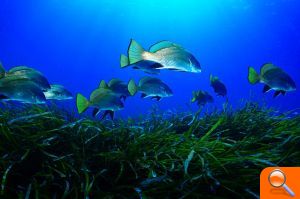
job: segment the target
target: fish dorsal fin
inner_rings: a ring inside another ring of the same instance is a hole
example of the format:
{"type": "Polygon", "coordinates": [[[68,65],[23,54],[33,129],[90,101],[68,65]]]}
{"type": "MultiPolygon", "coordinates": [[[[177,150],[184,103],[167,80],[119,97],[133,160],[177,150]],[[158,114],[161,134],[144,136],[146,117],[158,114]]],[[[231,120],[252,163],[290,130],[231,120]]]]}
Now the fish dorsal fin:
{"type": "Polygon", "coordinates": [[[204,95],[207,93],[204,91],[199,91],[198,94],[201,95],[199,94],[204,95]]]}
{"type": "Polygon", "coordinates": [[[161,82],[161,80],[156,78],[150,77],[146,77],[142,78],[139,82],[139,86],[140,86],[146,83],[153,82],[161,82]]]}
{"type": "Polygon", "coordinates": [[[25,66],[18,66],[11,68],[8,72],[8,73],[12,73],[17,72],[22,70],[25,71],[23,70],[27,71],[31,71],[35,72],[40,73],[40,72],[32,68],[25,66]]]}
{"type": "Polygon", "coordinates": [[[172,47],[177,47],[181,48],[181,46],[179,46],[179,45],[169,41],[165,40],[158,42],[153,45],[149,48],[149,52],[154,53],[162,49],[172,47]]]}
{"type": "Polygon", "coordinates": [[[106,88],[99,88],[95,89],[91,94],[90,97],[90,101],[95,98],[101,95],[102,96],[104,96],[110,94],[112,91],[110,89],[106,88]]]}
{"type": "Polygon", "coordinates": [[[219,78],[217,76],[213,76],[211,73],[210,78],[210,82],[212,83],[218,80],[219,78]]]}
{"type": "Polygon", "coordinates": [[[108,84],[109,88],[110,87],[114,85],[122,83],[122,81],[120,79],[114,78],[110,80],[108,84]]]}
{"type": "Polygon", "coordinates": [[[260,71],[261,75],[262,77],[263,75],[264,74],[268,71],[274,69],[279,69],[279,68],[271,63],[267,63],[262,66],[260,71]]]}
{"type": "Polygon", "coordinates": [[[192,95],[193,97],[196,96],[196,92],[194,91],[192,91],[192,95]]]}
{"type": "Polygon", "coordinates": [[[99,85],[99,88],[108,88],[108,86],[104,80],[102,80],[99,85]]]}
{"type": "Polygon", "coordinates": [[[194,91],[194,96],[197,97],[200,95],[201,91],[194,91]]]}
{"type": "Polygon", "coordinates": [[[149,81],[153,78],[151,77],[143,77],[141,80],[140,78],[139,85],[140,86],[149,81]]]}

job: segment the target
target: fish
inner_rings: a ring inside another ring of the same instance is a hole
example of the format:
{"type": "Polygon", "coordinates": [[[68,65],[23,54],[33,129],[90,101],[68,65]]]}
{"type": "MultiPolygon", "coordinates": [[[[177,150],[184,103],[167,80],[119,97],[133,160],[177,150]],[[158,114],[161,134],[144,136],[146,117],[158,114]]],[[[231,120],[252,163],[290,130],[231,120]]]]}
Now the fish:
{"type": "Polygon", "coordinates": [[[89,100],[81,94],[79,92],[77,95],[76,102],[78,113],[80,114],[86,111],[88,107],[92,107],[94,108],[93,112],[93,116],[95,117],[97,116],[99,112],[104,111],[104,113],[102,117],[101,116],[101,120],[107,116],[108,114],[113,120],[115,111],[123,110],[124,106],[124,105],[120,98],[120,96],[112,91],[113,90],[102,88],[97,88],[91,93],[90,98],[89,100]]]}
{"type": "Polygon", "coordinates": [[[165,69],[177,71],[197,73],[201,73],[201,68],[200,64],[196,58],[190,53],[180,46],[179,45],[169,41],[161,41],[151,46],[147,52],[140,44],[138,44],[135,40],[131,39],[128,50],[128,59],[127,63],[131,65],[139,65],[139,63],[143,63],[145,61],[157,63],[152,65],[150,63],[150,68],[158,70],[165,69]]]}
{"type": "Polygon", "coordinates": [[[162,67],[162,65],[156,62],[152,61],[145,60],[137,62],[133,64],[130,64],[129,61],[128,57],[125,55],[121,54],[120,60],[120,64],[121,68],[124,68],[130,66],[134,69],[138,69],[146,73],[151,74],[157,75],[161,72],[158,70],[157,69],[161,67],[162,67]]]}
{"type": "Polygon", "coordinates": [[[66,100],[73,99],[72,93],[68,91],[64,86],[56,84],[50,84],[51,88],[48,90],[43,92],[47,100],[66,100]]]}
{"type": "Polygon", "coordinates": [[[275,92],[273,96],[274,98],[281,94],[284,95],[288,92],[295,91],[296,89],[296,85],[292,78],[284,71],[280,68],[276,66],[271,63],[267,63],[262,66],[260,70],[260,74],[257,73],[253,67],[249,67],[248,70],[248,80],[251,84],[255,84],[259,82],[265,84],[264,88],[263,89],[263,93],[265,93],[271,90],[274,90],[275,92]]]}
{"type": "Polygon", "coordinates": [[[207,104],[208,103],[212,103],[214,101],[213,98],[208,92],[204,91],[194,91],[193,93],[193,97],[191,101],[192,103],[197,102],[198,107],[199,106],[203,106],[207,104]]]}
{"type": "Polygon", "coordinates": [[[5,78],[1,78],[0,81],[0,100],[5,101],[18,101],[22,103],[40,104],[44,104],[46,101],[45,95],[38,85],[31,81],[27,79],[15,79],[11,78],[7,79],[5,78]]]}
{"type": "Polygon", "coordinates": [[[159,79],[157,78],[149,77],[145,77],[141,79],[140,80],[137,86],[133,79],[129,81],[128,85],[128,89],[131,95],[135,95],[135,93],[139,91],[140,92],[142,93],[141,96],[143,98],[151,97],[151,99],[155,99],[158,101],[165,97],[169,97],[173,96],[173,93],[169,86],[167,85],[159,79]]]}
{"type": "Polygon", "coordinates": [[[125,101],[128,96],[132,96],[131,95],[128,90],[128,84],[120,79],[114,78],[108,82],[108,85],[103,79],[101,82],[99,86],[99,88],[106,88],[111,90],[115,93],[120,95],[120,98],[124,100],[125,101]]]}
{"type": "Polygon", "coordinates": [[[213,88],[215,93],[219,96],[223,96],[223,97],[227,95],[227,90],[225,85],[220,81],[218,77],[211,75],[210,76],[210,84],[213,88]]]}
{"type": "Polygon", "coordinates": [[[19,66],[11,68],[9,71],[5,72],[5,70],[2,65],[2,70],[0,66],[0,78],[2,73],[2,78],[11,77],[16,77],[20,79],[27,79],[32,81],[38,85],[43,91],[46,91],[51,88],[50,84],[45,76],[40,72],[32,68],[25,66],[19,66]]]}

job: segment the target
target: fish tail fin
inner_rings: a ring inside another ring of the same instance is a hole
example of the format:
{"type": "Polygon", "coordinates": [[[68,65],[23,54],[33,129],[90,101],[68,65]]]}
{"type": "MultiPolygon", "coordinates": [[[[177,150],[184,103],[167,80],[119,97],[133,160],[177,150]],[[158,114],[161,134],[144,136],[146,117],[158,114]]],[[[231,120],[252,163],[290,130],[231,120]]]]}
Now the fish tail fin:
{"type": "Polygon", "coordinates": [[[85,112],[89,105],[89,102],[82,94],[78,93],[77,96],[76,103],[78,111],[79,114],[85,112]]]}
{"type": "Polygon", "coordinates": [[[143,47],[135,41],[136,40],[131,39],[128,50],[128,54],[129,62],[130,64],[134,64],[135,63],[143,60],[143,54],[145,51],[143,47]]]}
{"type": "Polygon", "coordinates": [[[260,76],[259,75],[255,70],[253,67],[249,67],[248,70],[248,80],[251,84],[255,84],[260,80],[260,76]]]}
{"type": "Polygon", "coordinates": [[[192,103],[196,101],[196,92],[194,90],[192,93],[192,97],[191,101],[192,103]]]}
{"type": "Polygon", "coordinates": [[[131,79],[128,84],[128,90],[129,92],[132,96],[135,95],[138,90],[138,86],[136,84],[133,79],[131,79]]]}
{"type": "Polygon", "coordinates": [[[121,68],[123,68],[129,65],[129,61],[128,57],[122,54],[121,53],[120,60],[120,64],[121,68]]]}

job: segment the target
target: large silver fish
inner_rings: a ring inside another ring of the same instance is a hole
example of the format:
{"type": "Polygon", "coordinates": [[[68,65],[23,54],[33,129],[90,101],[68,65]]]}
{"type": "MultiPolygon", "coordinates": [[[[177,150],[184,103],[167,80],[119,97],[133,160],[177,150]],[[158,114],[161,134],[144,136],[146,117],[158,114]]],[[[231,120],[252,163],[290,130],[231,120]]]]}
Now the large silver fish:
{"type": "MultiPolygon", "coordinates": [[[[17,66],[19,67],[14,67],[9,70],[10,71],[5,72],[4,77],[15,77],[21,79],[27,79],[34,82],[35,83],[44,91],[45,91],[51,88],[49,83],[46,77],[40,72],[32,68],[31,68],[24,66],[17,66]]],[[[1,74],[1,70],[0,72],[1,74]]]]}
{"type": "Polygon", "coordinates": [[[284,71],[280,68],[270,63],[267,63],[262,66],[260,70],[260,74],[257,73],[254,68],[250,67],[249,68],[248,79],[251,84],[255,84],[259,82],[265,84],[263,91],[264,93],[270,90],[275,90],[274,97],[278,96],[280,94],[285,95],[286,92],[288,92],[296,90],[296,85],[292,78],[284,71]]]}
{"type": "Polygon", "coordinates": [[[169,86],[167,85],[159,79],[151,77],[145,77],[140,80],[138,85],[135,84],[134,80],[130,80],[128,87],[129,92],[133,95],[138,91],[142,93],[141,98],[151,97],[151,99],[155,99],[158,101],[165,97],[169,97],[173,96],[173,93],[169,86]]]}
{"type": "Polygon", "coordinates": [[[24,103],[41,104],[46,102],[46,99],[43,92],[38,85],[31,81],[26,79],[1,78],[0,81],[0,99],[6,101],[18,101],[24,103]]]}
{"type": "MultiPolygon", "coordinates": [[[[134,40],[131,40],[128,50],[128,61],[129,65],[134,65],[138,67],[139,64],[145,62],[150,62],[147,68],[150,68],[154,70],[161,69],[165,69],[178,71],[198,73],[201,72],[201,68],[200,64],[194,56],[190,53],[180,46],[176,44],[169,41],[162,41],[155,44],[150,47],[149,51],[147,51],[140,45],[134,40]]],[[[124,57],[123,55],[123,59],[126,60],[124,57]]]]}
{"type": "Polygon", "coordinates": [[[109,114],[112,119],[114,118],[114,112],[120,110],[124,108],[124,105],[120,98],[120,96],[112,91],[113,90],[103,88],[99,88],[95,90],[94,90],[90,96],[89,100],[79,93],[78,95],[77,93],[77,101],[76,99],[77,108],[79,113],[83,113],[89,107],[94,107],[93,114],[93,116],[96,116],[100,111],[104,111],[104,113],[101,119],[102,119],[107,115],[109,114]]]}
{"type": "Polygon", "coordinates": [[[50,89],[46,91],[44,91],[44,94],[47,100],[49,99],[52,100],[66,100],[73,99],[72,93],[68,91],[64,86],[55,84],[52,84],[50,89]]]}

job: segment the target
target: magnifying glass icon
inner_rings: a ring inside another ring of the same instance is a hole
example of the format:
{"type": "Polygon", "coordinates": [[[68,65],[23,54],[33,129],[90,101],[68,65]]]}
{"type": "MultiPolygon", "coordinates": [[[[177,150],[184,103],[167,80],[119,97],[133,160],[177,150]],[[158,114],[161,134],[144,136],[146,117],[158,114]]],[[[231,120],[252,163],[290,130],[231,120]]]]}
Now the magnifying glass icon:
{"type": "Polygon", "coordinates": [[[280,169],[276,169],[274,170],[269,174],[269,178],[268,179],[270,184],[274,187],[278,188],[282,187],[288,192],[291,197],[294,197],[295,195],[295,193],[287,186],[285,182],[286,182],[286,177],[284,173],[280,169]]]}

